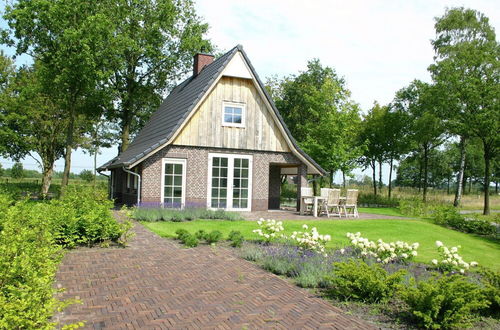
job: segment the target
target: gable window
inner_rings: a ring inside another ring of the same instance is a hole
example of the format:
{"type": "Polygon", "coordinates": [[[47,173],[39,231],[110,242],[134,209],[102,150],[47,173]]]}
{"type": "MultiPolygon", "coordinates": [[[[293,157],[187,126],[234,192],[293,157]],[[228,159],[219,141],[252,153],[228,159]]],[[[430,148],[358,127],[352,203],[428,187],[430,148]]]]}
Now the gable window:
{"type": "Polygon", "coordinates": [[[223,126],[245,127],[245,105],[241,103],[237,103],[223,102],[223,117],[222,115],[223,126]]]}

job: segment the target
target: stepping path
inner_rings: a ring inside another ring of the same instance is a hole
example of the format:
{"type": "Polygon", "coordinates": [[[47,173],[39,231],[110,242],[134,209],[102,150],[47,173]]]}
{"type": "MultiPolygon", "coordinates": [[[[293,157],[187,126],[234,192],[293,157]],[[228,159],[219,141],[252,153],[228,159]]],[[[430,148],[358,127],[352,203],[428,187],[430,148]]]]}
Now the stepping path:
{"type": "Polygon", "coordinates": [[[251,329],[271,328],[280,329],[373,329],[371,325],[354,317],[347,315],[327,301],[315,296],[307,290],[299,288],[279,277],[265,271],[253,264],[237,257],[228,248],[201,246],[191,249],[181,248],[176,242],[162,238],[136,223],[134,230],[136,234],[128,248],[81,248],[68,252],[65,256],[57,274],[56,286],[67,289],[61,295],[62,299],[77,298],[83,303],[72,305],[54,318],[63,324],[86,320],[85,328],[92,329],[251,329]]]}

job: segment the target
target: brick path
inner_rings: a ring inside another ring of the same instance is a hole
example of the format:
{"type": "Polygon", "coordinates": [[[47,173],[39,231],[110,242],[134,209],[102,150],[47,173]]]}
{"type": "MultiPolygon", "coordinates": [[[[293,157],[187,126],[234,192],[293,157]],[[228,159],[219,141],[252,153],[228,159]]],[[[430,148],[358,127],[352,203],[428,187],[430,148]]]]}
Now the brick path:
{"type": "Polygon", "coordinates": [[[57,275],[56,286],[66,288],[63,298],[76,298],[82,300],[83,304],[73,305],[54,318],[64,324],[77,321],[86,321],[86,328],[137,329],[163,328],[188,329],[259,329],[263,328],[284,329],[368,329],[372,327],[364,322],[347,315],[323,299],[314,296],[306,290],[301,289],[245,260],[235,257],[231,251],[224,248],[203,246],[193,249],[184,249],[173,241],[161,238],[136,223],[136,236],[127,249],[111,248],[77,249],[66,254],[57,275]]]}
{"type": "Polygon", "coordinates": [[[402,217],[386,215],[376,214],[363,213],[359,213],[359,218],[348,217],[348,218],[343,216],[340,218],[336,216],[332,216],[329,218],[325,215],[317,217],[313,217],[312,215],[300,215],[300,213],[295,211],[285,210],[273,210],[269,211],[243,212],[238,212],[247,220],[257,220],[261,218],[267,219],[284,220],[333,220],[331,221],[340,220],[352,220],[352,221],[368,219],[411,219],[407,217],[402,217]]]}

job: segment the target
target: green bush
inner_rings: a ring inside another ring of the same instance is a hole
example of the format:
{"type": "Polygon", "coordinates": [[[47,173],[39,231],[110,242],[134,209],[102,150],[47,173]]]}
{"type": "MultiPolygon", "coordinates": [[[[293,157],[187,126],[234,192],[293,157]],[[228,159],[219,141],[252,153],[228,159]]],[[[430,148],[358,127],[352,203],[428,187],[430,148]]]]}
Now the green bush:
{"type": "Polygon", "coordinates": [[[328,289],[328,293],[333,297],[349,300],[351,299],[370,303],[386,301],[394,295],[397,289],[397,285],[401,283],[403,276],[407,273],[403,269],[389,275],[379,264],[369,265],[362,261],[358,260],[352,260],[345,262],[334,263],[334,272],[326,278],[330,283],[331,286],[328,289]]]}
{"type": "Polygon", "coordinates": [[[480,287],[476,284],[469,282],[467,278],[461,275],[454,275],[450,276],[435,276],[425,281],[421,281],[413,285],[401,289],[400,294],[401,298],[407,305],[410,313],[415,320],[416,324],[422,327],[436,329],[445,329],[470,326],[471,322],[479,316],[479,311],[488,307],[489,303],[480,287]]]}
{"type": "Polygon", "coordinates": [[[429,204],[424,203],[421,199],[417,198],[414,198],[410,199],[401,199],[399,202],[399,208],[401,213],[405,215],[412,216],[425,216],[428,214],[428,210],[429,204]]]}
{"type": "Polygon", "coordinates": [[[237,220],[241,220],[242,218],[238,213],[221,210],[210,210],[199,208],[186,208],[181,210],[157,207],[156,208],[144,207],[139,207],[134,209],[133,210],[131,216],[135,219],[141,221],[171,221],[176,222],[185,221],[189,221],[197,219],[205,219],[230,220],[232,221],[237,220]]]}
{"type": "Polygon", "coordinates": [[[358,203],[359,205],[368,206],[378,206],[391,207],[395,207],[399,206],[399,200],[395,198],[389,198],[385,196],[379,195],[375,195],[371,193],[360,193],[358,197],[358,203]]]}
{"type": "Polygon", "coordinates": [[[61,256],[60,249],[54,242],[50,229],[50,223],[44,219],[26,200],[12,207],[0,216],[1,229],[0,234],[0,329],[35,329],[51,327],[50,318],[58,306],[58,302],[54,297],[55,290],[53,289],[52,284],[61,256]]]}
{"type": "Polygon", "coordinates": [[[212,231],[206,235],[205,240],[210,244],[214,244],[218,242],[222,237],[222,233],[219,231],[216,230],[212,231]]]}
{"type": "Polygon", "coordinates": [[[107,199],[106,193],[99,190],[95,190],[91,187],[79,186],[68,186],[65,190],[63,196],[58,200],[53,200],[48,203],[37,203],[34,207],[49,220],[54,236],[56,243],[65,247],[73,247],[77,245],[86,245],[90,246],[101,242],[110,241],[118,242],[124,232],[127,225],[118,223],[111,213],[113,202],[107,199]]]}
{"type": "Polygon", "coordinates": [[[298,273],[294,278],[296,284],[301,287],[307,288],[328,287],[330,284],[328,280],[326,279],[327,275],[326,271],[324,269],[313,263],[309,263],[305,262],[302,265],[298,273]]]}
{"type": "Polygon", "coordinates": [[[201,229],[199,230],[195,233],[195,237],[200,240],[205,240],[207,236],[207,234],[205,230],[201,229]]]}
{"type": "Polygon", "coordinates": [[[499,318],[500,316],[500,272],[496,272],[486,268],[482,268],[478,271],[481,276],[481,283],[483,287],[483,293],[485,297],[489,302],[489,307],[483,311],[483,314],[494,317],[499,318]]]}
{"type": "Polygon", "coordinates": [[[281,257],[277,257],[269,255],[267,255],[262,258],[262,267],[267,270],[275,274],[280,275],[290,275],[295,269],[295,264],[286,259],[281,257]]]}
{"type": "Polygon", "coordinates": [[[452,228],[459,231],[481,235],[490,236],[495,236],[497,233],[497,228],[488,221],[483,219],[478,218],[474,215],[465,216],[460,214],[456,208],[452,206],[440,206],[433,209],[432,218],[434,223],[452,228]]]}
{"type": "Polygon", "coordinates": [[[190,247],[194,247],[198,246],[199,241],[198,240],[196,237],[190,234],[186,234],[188,235],[183,236],[182,241],[185,246],[190,247]]]}
{"type": "Polygon", "coordinates": [[[175,231],[176,237],[178,239],[182,241],[184,237],[190,235],[188,231],[184,229],[180,228],[175,231]]]}
{"type": "Polygon", "coordinates": [[[244,237],[242,236],[241,232],[232,230],[234,231],[231,231],[228,236],[228,240],[232,242],[229,244],[233,247],[241,247],[244,241],[244,237]]]}
{"type": "Polygon", "coordinates": [[[261,248],[260,248],[254,244],[245,244],[241,249],[239,253],[240,257],[244,259],[250,261],[259,261],[263,258],[264,254],[261,248]]]}

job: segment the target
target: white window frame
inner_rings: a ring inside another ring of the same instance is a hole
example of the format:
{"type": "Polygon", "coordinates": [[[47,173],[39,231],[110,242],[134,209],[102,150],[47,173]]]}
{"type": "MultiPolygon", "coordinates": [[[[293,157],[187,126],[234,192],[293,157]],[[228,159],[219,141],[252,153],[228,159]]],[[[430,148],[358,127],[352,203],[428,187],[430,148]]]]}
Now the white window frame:
{"type": "Polygon", "coordinates": [[[246,107],[244,103],[229,102],[225,101],[222,104],[222,126],[236,127],[243,128],[245,127],[246,121],[246,107]],[[225,122],[225,109],[226,105],[228,107],[234,107],[241,108],[242,110],[242,120],[241,124],[235,123],[229,123],[225,122]]]}
{"type": "Polygon", "coordinates": [[[174,164],[179,164],[183,165],[182,168],[182,192],[181,205],[181,209],[184,209],[185,205],[186,193],[187,159],[175,158],[164,158],[162,159],[161,180],[161,204],[164,205],[164,192],[165,186],[164,188],[165,182],[165,166],[167,163],[174,164]]]}
{"type": "Polygon", "coordinates": [[[214,157],[221,157],[228,158],[228,175],[227,179],[228,183],[227,192],[227,205],[225,210],[230,211],[251,211],[252,207],[253,181],[253,155],[234,154],[214,153],[208,153],[208,165],[207,200],[207,209],[216,210],[217,208],[211,207],[212,175],[212,166],[214,157]],[[248,201],[247,208],[232,208],[233,192],[234,166],[234,158],[249,159],[248,190],[248,201]]]}

